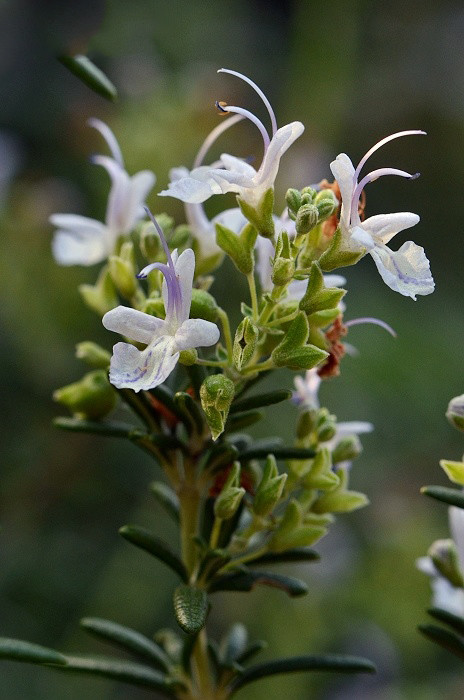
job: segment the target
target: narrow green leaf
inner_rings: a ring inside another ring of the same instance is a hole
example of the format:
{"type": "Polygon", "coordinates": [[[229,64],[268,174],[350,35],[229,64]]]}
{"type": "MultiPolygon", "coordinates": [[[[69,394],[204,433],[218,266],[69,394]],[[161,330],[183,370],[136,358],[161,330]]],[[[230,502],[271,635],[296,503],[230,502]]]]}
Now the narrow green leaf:
{"type": "Polygon", "coordinates": [[[319,656],[306,656],[278,659],[265,663],[253,666],[245,670],[238,678],[234,679],[231,689],[231,695],[235,693],[238,689],[261,678],[277,674],[281,674],[305,671],[330,671],[346,673],[354,673],[365,672],[372,673],[376,672],[376,667],[368,660],[363,658],[357,657],[337,655],[321,655],[319,656]]]}
{"type": "Polygon", "coordinates": [[[320,559],[320,555],[314,550],[309,547],[299,547],[276,553],[271,552],[267,553],[252,561],[247,565],[251,566],[260,565],[265,563],[268,564],[277,564],[287,562],[295,562],[316,561],[320,559]]]}
{"type": "Polygon", "coordinates": [[[464,618],[439,608],[432,608],[427,611],[429,615],[453,628],[454,630],[464,636],[464,618]]]}
{"type": "Polygon", "coordinates": [[[257,640],[253,642],[237,657],[236,662],[241,665],[243,665],[261,651],[265,649],[268,645],[266,641],[262,640],[257,640]]]}
{"type": "Polygon", "coordinates": [[[167,409],[176,416],[180,420],[184,420],[181,412],[177,406],[174,400],[174,393],[164,384],[162,384],[150,390],[149,393],[153,396],[167,409]]]}
{"type": "Polygon", "coordinates": [[[89,633],[125,649],[152,662],[153,664],[167,672],[170,666],[170,660],[161,647],[140,633],[132,629],[109,620],[87,617],[80,620],[80,626],[89,633]]]}
{"type": "Polygon", "coordinates": [[[244,567],[242,570],[214,578],[211,582],[209,588],[209,592],[227,591],[248,592],[258,585],[262,585],[280,589],[286,592],[289,596],[294,597],[305,595],[308,591],[307,585],[301,580],[291,577],[264,572],[250,571],[244,567]]]}
{"type": "Polygon", "coordinates": [[[193,586],[182,584],[175,589],[173,601],[176,619],[180,627],[188,634],[194,634],[200,631],[205,624],[208,610],[208,603],[206,591],[193,586]]]}
{"type": "Polygon", "coordinates": [[[231,464],[238,458],[239,451],[231,442],[221,441],[213,444],[204,465],[204,470],[210,470],[212,473],[223,466],[231,464]]]}
{"type": "Polygon", "coordinates": [[[232,405],[229,412],[231,414],[239,412],[263,407],[279,403],[289,399],[292,395],[291,390],[277,390],[275,391],[259,394],[235,401],[232,405]]]}
{"type": "Polygon", "coordinates": [[[58,428],[74,432],[80,432],[104,435],[104,436],[128,438],[135,434],[144,434],[135,427],[121,422],[111,421],[97,421],[83,420],[71,417],[57,417],[53,419],[53,425],[58,428]]]}
{"type": "Polygon", "coordinates": [[[456,634],[456,633],[434,625],[429,625],[427,624],[418,626],[419,631],[429,639],[451,652],[460,658],[464,660],[464,639],[456,634]]]}
{"type": "Polygon", "coordinates": [[[274,455],[276,459],[299,459],[304,460],[313,458],[316,454],[314,449],[310,448],[303,448],[287,446],[276,446],[270,449],[265,447],[257,446],[255,442],[255,447],[248,448],[241,453],[238,458],[241,462],[253,459],[264,459],[270,454],[274,455]]]}
{"type": "Polygon", "coordinates": [[[203,415],[199,407],[192,397],[186,392],[177,392],[174,397],[174,402],[179,412],[183,417],[183,421],[189,433],[195,432],[200,435],[202,434],[205,426],[204,425],[203,415]]]}
{"type": "Polygon", "coordinates": [[[179,499],[173,490],[167,485],[162,482],[152,482],[149,487],[151,492],[153,495],[175,522],[179,522],[180,518],[180,512],[179,499]]]}
{"type": "Polygon", "coordinates": [[[159,424],[158,417],[152,405],[149,401],[145,392],[136,393],[131,389],[115,389],[121,398],[142,421],[146,426],[149,432],[153,430],[159,430],[159,424]]]}
{"type": "Polygon", "coordinates": [[[235,432],[248,427],[258,422],[264,417],[264,413],[262,411],[254,410],[240,412],[228,417],[225,426],[225,432],[235,432]]]}
{"type": "Polygon", "coordinates": [[[98,94],[113,102],[117,99],[117,91],[114,85],[107,77],[87,56],[81,55],[70,56],[64,55],[59,55],[58,60],[86,85],[92,90],[98,94]]]}
{"type": "Polygon", "coordinates": [[[120,528],[119,533],[129,542],[153,555],[167,565],[185,581],[188,581],[188,574],[183,563],[171,549],[160,539],[155,536],[145,528],[133,525],[126,525],[120,528]]]}
{"type": "Polygon", "coordinates": [[[0,638],[0,658],[4,659],[41,664],[49,664],[66,665],[66,659],[63,655],[56,651],[30,642],[14,639],[4,638],[0,638]]]}
{"type": "Polygon", "coordinates": [[[442,502],[462,508],[464,508],[464,491],[452,488],[439,486],[425,486],[420,489],[421,493],[442,502]]]}
{"type": "Polygon", "coordinates": [[[174,682],[167,679],[165,675],[146,666],[132,662],[115,660],[110,658],[100,657],[93,657],[82,655],[66,655],[66,665],[56,667],[66,672],[74,672],[105,677],[135,685],[148,687],[156,690],[169,697],[175,697],[174,682]]]}

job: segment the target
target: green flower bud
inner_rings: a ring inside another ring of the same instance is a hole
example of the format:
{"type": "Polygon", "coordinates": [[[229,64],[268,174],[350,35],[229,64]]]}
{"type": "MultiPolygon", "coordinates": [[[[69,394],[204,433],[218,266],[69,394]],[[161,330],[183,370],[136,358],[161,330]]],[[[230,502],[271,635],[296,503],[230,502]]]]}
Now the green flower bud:
{"type": "Polygon", "coordinates": [[[332,463],[330,451],[326,448],[322,448],[318,452],[312,462],[311,468],[304,478],[302,486],[306,489],[320,489],[326,491],[332,490],[340,484],[340,480],[336,473],[332,471],[332,463]]]}
{"type": "Polygon", "coordinates": [[[348,472],[344,469],[340,469],[336,472],[339,479],[339,485],[334,490],[324,493],[312,506],[312,511],[317,514],[350,512],[365,506],[369,503],[368,497],[359,492],[351,491],[347,489],[348,483],[348,472]]]}
{"type": "Polygon", "coordinates": [[[278,286],[281,286],[286,284],[292,280],[294,275],[295,269],[295,264],[293,260],[284,258],[279,258],[274,261],[273,266],[271,278],[273,283],[278,286]]]}
{"type": "Polygon", "coordinates": [[[141,310],[145,313],[149,314],[156,317],[164,319],[165,317],[165,311],[164,302],[161,297],[155,297],[151,298],[148,298],[144,303],[141,310]]]}
{"type": "Polygon", "coordinates": [[[319,215],[317,207],[312,204],[303,204],[298,211],[295,224],[297,233],[300,235],[305,234],[312,230],[317,224],[319,215]]]}
{"type": "Polygon", "coordinates": [[[428,553],[438,571],[454,586],[459,587],[464,587],[463,572],[460,571],[458,554],[455,543],[452,539],[442,539],[434,542],[429,549],[428,553]]]}
{"type": "Polygon", "coordinates": [[[192,297],[190,311],[190,318],[200,318],[212,322],[216,322],[218,317],[219,308],[215,299],[210,293],[204,290],[194,288],[192,291],[192,297]]]}
{"type": "Polygon", "coordinates": [[[236,331],[233,346],[233,362],[238,371],[241,371],[249,363],[253,356],[259,336],[258,328],[254,324],[249,317],[245,317],[238,326],[236,331]]]}
{"type": "Polygon", "coordinates": [[[136,272],[133,253],[133,246],[131,242],[124,242],[119,256],[112,255],[109,259],[109,269],[111,277],[117,289],[125,298],[130,299],[135,295],[137,288],[136,272]]]}
{"type": "Polygon", "coordinates": [[[464,486],[464,462],[451,461],[447,460],[441,460],[440,465],[447,475],[450,480],[454,483],[464,486]]]}
{"type": "Polygon", "coordinates": [[[143,255],[149,263],[156,261],[158,255],[160,251],[160,242],[159,237],[151,222],[145,222],[142,227],[140,233],[140,248],[143,255]]]}
{"type": "Polygon", "coordinates": [[[450,402],[447,409],[446,416],[449,422],[455,427],[459,430],[464,431],[464,394],[453,398],[450,402]]]}
{"type": "Polygon", "coordinates": [[[305,187],[301,190],[302,199],[302,203],[314,203],[314,201],[317,195],[317,191],[312,187],[309,186],[305,187]]]}
{"type": "Polygon", "coordinates": [[[181,351],[179,357],[179,363],[186,366],[191,366],[196,364],[198,357],[198,353],[195,348],[191,348],[186,350],[181,351]]]}
{"type": "Polygon", "coordinates": [[[192,234],[190,226],[182,224],[177,226],[171,236],[169,241],[169,245],[171,249],[182,248],[189,240],[192,234]]]}
{"type": "Polygon", "coordinates": [[[111,358],[111,354],[106,350],[94,342],[88,341],[84,341],[76,344],[76,357],[82,360],[92,367],[100,369],[107,369],[109,366],[111,358]]]}
{"type": "Polygon", "coordinates": [[[289,213],[290,217],[294,219],[301,205],[301,193],[297,189],[291,188],[286,191],[285,198],[289,213]]]}
{"type": "Polygon", "coordinates": [[[269,544],[269,550],[278,552],[301,546],[309,546],[313,544],[323,536],[327,531],[326,527],[315,525],[304,525],[304,511],[302,506],[295,500],[291,500],[288,504],[283,516],[269,544]]]}
{"type": "Polygon", "coordinates": [[[334,194],[332,190],[328,189],[319,192],[316,197],[314,203],[317,208],[318,212],[318,223],[320,223],[326,219],[330,216],[337,210],[338,206],[338,201],[334,194]]]}
{"type": "Polygon", "coordinates": [[[79,381],[56,390],[53,395],[54,400],[66,406],[75,416],[80,418],[97,420],[104,417],[115,407],[117,400],[117,395],[115,391],[108,381],[107,374],[104,370],[97,370],[87,374],[79,381]]]}
{"type": "Polygon", "coordinates": [[[315,412],[312,410],[304,410],[299,414],[296,430],[296,435],[299,440],[303,439],[309,436],[315,427],[315,412]]]}
{"type": "Polygon", "coordinates": [[[225,520],[231,519],[235,514],[242,500],[245,493],[245,489],[239,486],[240,482],[240,464],[235,462],[223,487],[219,495],[216,499],[214,505],[214,513],[216,517],[225,520]]]}
{"type": "Polygon", "coordinates": [[[318,427],[317,430],[318,440],[321,442],[325,442],[332,439],[335,435],[336,431],[336,423],[331,420],[327,420],[318,427]]]}
{"type": "Polygon", "coordinates": [[[273,455],[268,455],[262,478],[253,501],[253,510],[257,516],[266,517],[271,513],[281,498],[287,478],[287,474],[283,474],[279,475],[275,458],[273,455]]]}
{"type": "Polygon", "coordinates": [[[101,270],[95,285],[83,284],[79,285],[78,290],[87,306],[102,316],[109,311],[118,305],[118,299],[114,285],[107,266],[105,265],[101,270]]]}
{"type": "Polygon", "coordinates": [[[339,440],[332,453],[332,457],[334,464],[345,461],[350,461],[356,458],[362,451],[362,446],[359,438],[356,434],[339,440]]]}
{"type": "Polygon", "coordinates": [[[234,396],[234,383],[227,377],[222,374],[210,375],[205,379],[200,389],[200,396],[202,407],[212,434],[213,440],[216,440],[223,431],[225,422],[234,396]]]}

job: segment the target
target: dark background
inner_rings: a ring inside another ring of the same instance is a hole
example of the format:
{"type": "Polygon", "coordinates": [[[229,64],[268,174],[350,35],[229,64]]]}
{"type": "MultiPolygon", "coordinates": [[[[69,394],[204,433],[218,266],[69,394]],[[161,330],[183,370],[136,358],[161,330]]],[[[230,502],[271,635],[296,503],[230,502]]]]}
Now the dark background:
{"type": "MultiPolygon", "coordinates": [[[[351,472],[353,487],[370,495],[371,507],[341,518],[321,545],[322,562],[293,570],[310,583],[310,595],[294,601],[275,591],[216,597],[209,628],[218,635],[233,621],[246,620],[254,636],[269,639],[268,657],[326,651],[365,654],[380,666],[376,678],[298,676],[261,682],[242,691],[243,700],[260,700],[269,697],[386,700],[455,700],[464,694],[461,663],[436,649],[415,631],[430,600],[429,583],[413,564],[435,538],[448,536],[446,508],[419,495],[421,484],[447,482],[438,465],[439,458],[461,459],[462,438],[443,417],[450,397],[463,392],[462,247],[464,96],[464,9],[461,2],[399,1],[263,2],[120,0],[64,3],[18,0],[1,3],[0,84],[0,366],[2,466],[0,476],[0,633],[67,650],[108,651],[77,628],[83,615],[109,617],[147,633],[174,624],[169,598],[175,579],[163,567],[121,541],[116,530],[128,521],[154,528],[174,544],[175,530],[147,493],[147,485],[159,473],[145,456],[113,440],[60,433],[50,426],[59,409],[51,400],[53,390],[80,377],[83,369],[73,355],[75,342],[93,338],[109,348],[114,341],[80,300],[75,286],[95,279],[95,269],[59,268],[51,258],[49,214],[63,210],[102,219],[108,190],[106,178],[87,159],[101,144],[100,137],[84,125],[90,115],[106,120],[117,134],[130,172],[150,167],[158,178],[149,202],[154,211],[183,215],[180,203],[153,194],[166,186],[170,166],[190,164],[204,137],[217,121],[213,101],[222,98],[264,114],[256,96],[237,80],[215,72],[222,66],[245,72],[263,88],[274,106],[280,125],[299,118],[307,129],[283,160],[277,184],[281,204],[287,186],[302,187],[330,175],[329,162],[343,150],[356,162],[379,138],[402,129],[424,128],[429,136],[394,141],[373,157],[372,168],[387,165],[423,173],[415,183],[388,177],[367,188],[367,214],[407,210],[420,213],[422,223],[393,242],[394,249],[410,236],[427,250],[437,286],[435,294],[413,301],[394,293],[382,283],[370,256],[348,271],[347,318],[376,315],[396,328],[396,341],[375,326],[353,327],[348,339],[361,353],[344,361],[341,377],[323,385],[320,397],[341,420],[371,420],[377,430],[364,438],[365,451],[351,472]],[[56,53],[88,53],[117,86],[121,99],[113,106],[91,92],[55,60],[56,53]]],[[[1,700],[116,699],[148,698],[150,693],[100,680],[63,676],[47,670],[6,663],[1,667],[1,700]]],[[[224,136],[217,150],[259,157],[261,145],[252,126],[241,125],[224,136]]],[[[244,290],[228,267],[216,294],[235,313],[244,290]]],[[[274,409],[258,433],[291,435],[295,414],[274,409]]],[[[213,200],[206,205],[211,215],[225,202],[213,200]]],[[[280,377],[289,386],[291,375],[280,377]]]]}

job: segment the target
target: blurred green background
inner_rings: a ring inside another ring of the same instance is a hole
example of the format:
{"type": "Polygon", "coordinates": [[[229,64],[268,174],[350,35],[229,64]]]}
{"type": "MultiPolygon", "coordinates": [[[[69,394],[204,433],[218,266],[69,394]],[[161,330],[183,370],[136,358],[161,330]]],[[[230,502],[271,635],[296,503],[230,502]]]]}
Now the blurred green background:
{"type": "MultiPolygon", "coordinates": [[[[55,2],[16,0],[0,4],[0,258],[1,262],[0,353],[2,467],[0,475],[0,633],[59,648],[106,651],[77,628],[83,615],[109,617],[147,633],[174,623],[169,600],[174,581],[170,573],[120,540],[117,527],[131,521],[155,528],[174,544],[175,531],[147,493],[147,485],[158,473],[147,457],[113,440],[60,433],[51,427],[51,418],[61,412],[50,398],[55,388],[79,378],[83,369],[73,355],[75,342],[93,338],[109,348],[114,341],[78,298],[76,284],[95,280],[95,269],[59,268],[51,258],[49,214],[59,211],[103,218],[108,187],[104,173],[88,164],[88,156],[102,147],[100,137],[84,125],[90,115],[108,121],[120,141],[129,172],[149,167],[158,174],[155,192],[165,187],[170,166],[189,164],[217,117],[213,102],[219,98],[260,111],[259,99],[242,83],[215,71],[222,66],[245,72],[261,86],[274,105],[280,125],[299,118],[307,129],[283,160],[277,186],[281,203],[287,186],[301,187],[331,176],[328,163],[343,150],[356,162],[373,143],[396,130],[422,128],[429,136],[395,141],[373,157],[372,168],[387,165],[423,173],[415,183],[388,177],[367,189],[367,213],[410,210],[422,216],[411,237],[426,249],[438,289],[415,303],[384,286],[370,257],[348,271],[347,318],[375,315],[390,323],[398,333],[396,341],[375,326],[353,327],[348,338],[361,354],[343,361],[342,376],[323,385],[320,398],[342,420],[370,420],[376,425],[352,471],[352,486],[370,495],[371,507],[340,519],[320,546],[322,562],[293,570],[311,585],[308,597],[292,601],[276,590],[216,597],[209,628],[218,636],[233,621],[246,620],[253,636],[270,640],[263,657],[330,651],[366,655],[377,663],[380,672],[373,678],[303,675],[260,682],[241,691],[242,700],[278,698],[345,700],[456,700],[464,695],[463,665],[423,639],[415,630],[430,600],[429,583],[413,564],[435,538],[448,536],[446,508],[419,495],[420,485],[447,482],[438,465],[439,458],[460,459],[463,439],[443,418],[449,398],[463,392],[462,245],[464,98],[464,6],[457,0],[437,3],[412,0],[332,2],[243,0],[207,2],[136,0],[55,2]],[[94,94],[56,61],[57,52],[88,53],[117,86],[121,98],[113,106],[94,94]]],[[[6,663],[1,668],[0,700],[144,699],[150,693],[101,680],[62,676],[47,670],[6,663]]],[[[224,136],[217,149],[259,158],[261,145],[252,126],[241,125],[224,136]]],[[[274,410],[256,434],[289,435],[296,414],[274,410]]],[[[235,314],[242,290],[228,267],[215,291],[235,314]]],[[[183,215],[179,202],[150,195],[152,210],[183,215]]],[[[207,202],[211,214],[224,202],[207,202]]],[[[409,236],[399,234],[395,249],[409,236]]]]}

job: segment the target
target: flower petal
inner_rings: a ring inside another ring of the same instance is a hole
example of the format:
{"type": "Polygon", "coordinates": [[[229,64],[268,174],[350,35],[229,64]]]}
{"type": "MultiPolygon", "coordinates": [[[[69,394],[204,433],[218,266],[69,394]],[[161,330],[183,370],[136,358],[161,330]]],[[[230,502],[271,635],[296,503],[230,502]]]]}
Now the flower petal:
{"type": "Polygon", "coordinates": [[[362,434],[371,432],[375,429],[372,423],[361,421],[349,421],[347,422],[343,422],[337,423],[336,430],[336,436],[337,440],[343,437],[362,434]]]}
{"type": "Polygon", "coordinates": [[[346,153],[341,153],[330,164],[331,171],[339,186],[342,199],[342,205],[341,220],[344,226],[348,227],[350,218],[351,202],[356,183],[355,176],[355,170],[351,160],[346,153]]]}
{"type": "Polygon", "coordinates": [[[144,170],[137,173],[130,178],[125,209],[125,220],[123,223],[123,232],[128,233],[133,229],[138,221],[146,215],[143,205],[149,192],[156,182],[156,177],[152,171],[144,170]]]}
{"type": "Polygon", "coordinates": [[[60,265],[83,265],[87,266],[95,264],[105,259],[108,254],[108,230],[104,224],[96,220],[76,215],[57,214],[50,217],[50,222],[60,228],[55,234],[52,244],[53,255],[60,265]]]}
{"type": "Polygon", "coordinates": [[[216,324],[202,319],[187,319],[180,327],[175,334],[176,347],[179,351],[191,348],[212,346],[219,340],[220,332],[216,324]]]}
{"type": "Polygon", "coordinates": [[[119,306],[106,313],[103,317],[102,322],[105,328],[118,333],[133,340],[141,343],[150,344],[154,339],[162,334],[165,327],[165,321],[158,318],[126,306],[119,306]]]}
{"type": "Polygon", "coordinates": [[[137,350],[134,346],[126,343],[117,343],[113,348],[113,355],[111,359],[109,379],[112,384],[119,388],[131,388],[136,392],[153,388],[164,382],[174,368],[178,360],[179,353],[175,351],[175,342],[173,336],[167,335],[158,338],[149,345],[142,351],[137,350]]]}
{"type": "Polygon", "coordinates": [[[207,166],[201,166],[192,170],[186,175],[171,181],[167,189],[160,192],[158,196],[171,196],[179,199],[182,201],[190,203],[200,203],[205,201],[214,194],[221,194],[222,190],[212,175],[214,169],[207,166]]]}
{"type": "Polygon", "coordinates": [[[384,244],[386,244],[399,232],[415,225],[421,220],[417,214],[409,212],[397,212],[395,213],[377,215],[370,217],[361,223],[360,227],[368,232],[372,235],[374,239],[384,244]]]}
{"type": "Polygon", "coordinates": [[[294,142],[305,131],[302,122],[296,121],[282,127],[275,133],[265,154],[263,161],[255,179],[256,185],[260,186],[261,191],[265,191],[273,186],[278,171],[280,160],[283,155],[294,142]]]}
{"type": "Polygon", "coordinates": [[[256,175],[256,170],[248,163],[244,160],[228,154],[222,153],[220,159],[221,163],[223,164],[226,169],[233,172],[240,173],[251,179],[256,175]]]}
{"type": "Polygon", "coordinates": [[[416,295],[426,295],[432,293],[435,285],[431,274],[429,262],[423,248],[408,240],[398,251],[393,251],[386,247],[377,246],[370,251],[379,272],[383,280],[391,289],[416,300],[416,295]]]}

